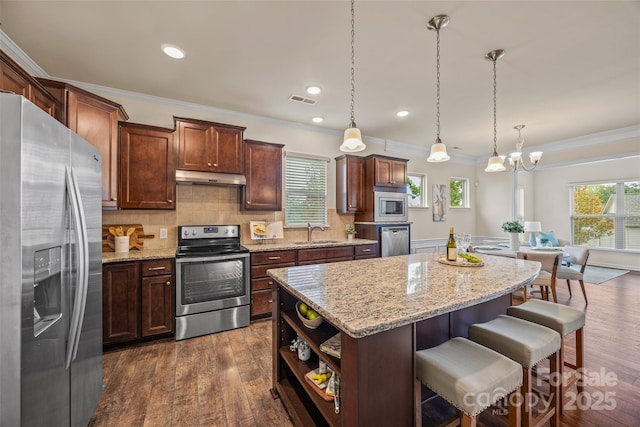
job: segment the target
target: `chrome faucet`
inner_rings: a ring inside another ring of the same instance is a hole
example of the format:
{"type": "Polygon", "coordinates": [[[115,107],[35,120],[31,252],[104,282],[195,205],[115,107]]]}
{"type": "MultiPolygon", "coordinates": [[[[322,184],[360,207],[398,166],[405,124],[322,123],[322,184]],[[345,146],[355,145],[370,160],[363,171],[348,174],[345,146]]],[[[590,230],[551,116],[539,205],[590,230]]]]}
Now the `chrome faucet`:
{"type": "Polygon", "coordinates": [[[320,231],[325,231],[324,227],[320,226],[312,226],[309,222],[308,225],[308,229],[307,227],[308,235],[308,242],[311,242],[312,240],[312,234],[313,230],[318,229],[322,230],[320,231]]]}

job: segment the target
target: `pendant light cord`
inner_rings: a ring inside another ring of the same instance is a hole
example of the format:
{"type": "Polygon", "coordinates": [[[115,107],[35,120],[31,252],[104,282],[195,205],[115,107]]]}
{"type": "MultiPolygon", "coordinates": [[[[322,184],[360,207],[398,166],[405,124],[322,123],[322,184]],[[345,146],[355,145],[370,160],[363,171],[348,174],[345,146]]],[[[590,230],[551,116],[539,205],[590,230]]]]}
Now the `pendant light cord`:
{"type": "Polygon", "coordinates": [[[440,136],[440,39],[439,30],[440,29],[436,30],[437,38],[436,61],[437,90],[436,115],[436,126],[437,130],[436,143],[441,143],[440,136]]]}
{"type": "Polygon", "coordinates": [[[493,142],[493,156],[497,156],[497,110],[496,106],[497,102],[497,80],[496,75],[497,71],[496,66],[496,59],[493,59],[493,117],[493,131],[494,135],[493,142]]]}
{"type": "Polygon", "coordinates": [[[350,115],[350,127],[353,128],[357,127],[355,123],[355,57],[355,50],[354,46],[355,34],[355,10],[354,6],[355,0],[351,0],[351,83],[351,92],[350,115]]]}

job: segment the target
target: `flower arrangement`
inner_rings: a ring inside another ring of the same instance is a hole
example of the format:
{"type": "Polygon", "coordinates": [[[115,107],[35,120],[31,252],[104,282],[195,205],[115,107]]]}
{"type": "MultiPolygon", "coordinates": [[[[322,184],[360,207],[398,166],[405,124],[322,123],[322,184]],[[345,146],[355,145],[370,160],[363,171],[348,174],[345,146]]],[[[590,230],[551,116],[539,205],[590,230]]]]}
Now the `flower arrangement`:
{"type": "Polygon", "coordinates": [[[516,221],[508,221],[504,223],[501,225],[503,231],[511,233],[524,233],[524,226],[518,222],[516,221]]]}
{"type": "Polygon", "coordinates": [[[351,225],[349,223],[346,228],[346,234],[349,235],[355,235],[356,233],[356,232],[355,228],[351,225]]]}

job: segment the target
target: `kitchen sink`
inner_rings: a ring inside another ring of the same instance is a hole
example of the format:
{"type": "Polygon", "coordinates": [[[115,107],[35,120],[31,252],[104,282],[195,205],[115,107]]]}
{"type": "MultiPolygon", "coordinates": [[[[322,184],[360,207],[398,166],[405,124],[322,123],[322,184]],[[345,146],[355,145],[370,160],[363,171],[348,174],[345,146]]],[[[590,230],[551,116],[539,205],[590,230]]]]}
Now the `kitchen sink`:
{"type": "Polygon", "coordinates": [[[302,241],[294,242],[294,244],[299,245],[305,245],[320,244],[339,243],[341,242],[337,240],[317,240],[315,241],[302,241]]]}

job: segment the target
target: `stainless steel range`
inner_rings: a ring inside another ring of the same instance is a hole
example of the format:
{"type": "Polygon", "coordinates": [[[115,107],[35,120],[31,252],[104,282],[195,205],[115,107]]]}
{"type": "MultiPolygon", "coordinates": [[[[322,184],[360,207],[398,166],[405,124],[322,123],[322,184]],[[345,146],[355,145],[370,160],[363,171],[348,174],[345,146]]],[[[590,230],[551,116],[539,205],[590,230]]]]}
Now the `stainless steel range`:
{"type": "Polygon", "coordinates": [[[201,225],[199,226],[178,226],[178,246],[176,254],[176,340],[180,340],[236,328],[248,326],[250,321],[250,272],[249,250],[240,245],[240,225],[201,225]]]}

